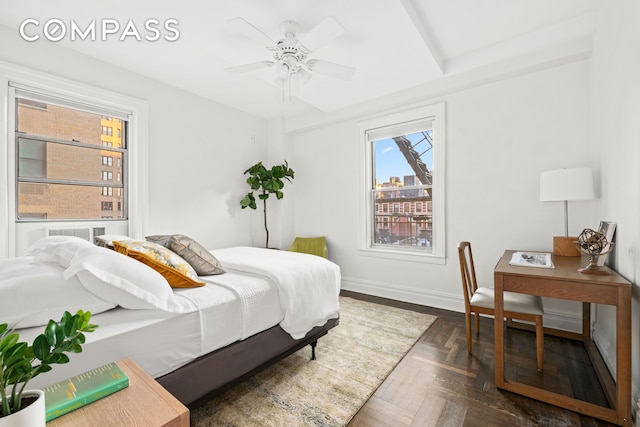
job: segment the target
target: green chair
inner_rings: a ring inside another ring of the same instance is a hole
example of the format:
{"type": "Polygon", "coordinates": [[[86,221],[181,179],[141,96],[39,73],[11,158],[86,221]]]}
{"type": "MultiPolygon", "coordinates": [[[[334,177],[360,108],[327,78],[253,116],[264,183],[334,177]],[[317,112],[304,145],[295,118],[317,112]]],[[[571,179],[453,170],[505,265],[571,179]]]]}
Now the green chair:
{"type": "Polygon", "coordinates": [[[296,237],[291,245],[288,249],[288,251],[298,252],[311,254],[323,257],[328,259],[328,252],[325,237],[296,237]]]}

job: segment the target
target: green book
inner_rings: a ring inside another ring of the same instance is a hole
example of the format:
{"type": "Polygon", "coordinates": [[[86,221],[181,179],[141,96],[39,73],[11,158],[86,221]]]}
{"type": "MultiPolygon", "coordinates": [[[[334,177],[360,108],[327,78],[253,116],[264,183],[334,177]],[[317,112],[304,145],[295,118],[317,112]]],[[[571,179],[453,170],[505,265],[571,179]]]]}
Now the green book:
{"type": "Polygon", "coordinates": [[[46,421],[49,421],[60,416],[128,387],[129,383],[129,379],[117,364],[114,362],[81,374],[44,388],[46,413],[46,421]]]}

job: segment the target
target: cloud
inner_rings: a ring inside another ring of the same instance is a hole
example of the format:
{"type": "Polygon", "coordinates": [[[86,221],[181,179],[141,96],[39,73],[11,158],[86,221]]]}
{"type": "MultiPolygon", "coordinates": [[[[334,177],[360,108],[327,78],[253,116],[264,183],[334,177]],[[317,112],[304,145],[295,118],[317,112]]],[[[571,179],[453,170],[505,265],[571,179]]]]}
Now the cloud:
{"type": "Polygon", "coordinates": [[[382,151],[383,154],[387,154],[386,153],[395,149],[396,148],[391,146],[386,148],[382,151]]]}

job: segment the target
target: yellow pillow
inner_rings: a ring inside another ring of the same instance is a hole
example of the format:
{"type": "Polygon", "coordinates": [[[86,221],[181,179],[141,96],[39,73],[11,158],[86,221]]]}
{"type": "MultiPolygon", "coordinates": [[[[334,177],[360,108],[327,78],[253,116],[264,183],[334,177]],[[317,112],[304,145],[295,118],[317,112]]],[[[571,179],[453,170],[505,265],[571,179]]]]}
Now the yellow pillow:
{"type": "Polygon", "coordinates": [[[152,242],[129,240],[113,241],[114,249],[119,252],[139,261],[147,265],[160,273],[173,288],[186,288],[204,286],[205,282],[200,281],[195,271],[186,261],[176,254],[168,249],[152,242]]]}

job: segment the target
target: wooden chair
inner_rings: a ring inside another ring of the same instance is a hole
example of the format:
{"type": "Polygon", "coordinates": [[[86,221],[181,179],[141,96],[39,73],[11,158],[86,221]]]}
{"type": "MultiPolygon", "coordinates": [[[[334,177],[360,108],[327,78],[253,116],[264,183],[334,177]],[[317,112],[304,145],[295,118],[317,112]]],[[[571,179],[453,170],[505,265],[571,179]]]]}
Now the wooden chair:
{"type": "Polygon", "coordinates": [[[290,251],[306,253],[328,258],[328,252],[325,237],[295,237],[293,244],[287,249],[290,251]]]}
{"type": "MultiPolygon", "coordinates": [[[[470,242],[465,241],[458,243],[458,250],[465,306],[465,315],[468,352],[472,353],[471,318],[471,313],[475,314],[476,333],[479,334],[480,319],[479,315],[482,314],[494,316],[494,289],[487,287],[478,287],[476,277],[470,242]]],[[[516,293],[504,292],[504,315],[510,324],[510,319],[518,319],[535,323],[537,366],[538,371],[542,372],[544,357],[544,346],[543,317],[544,311],[541,297],[516,293]]]]}

